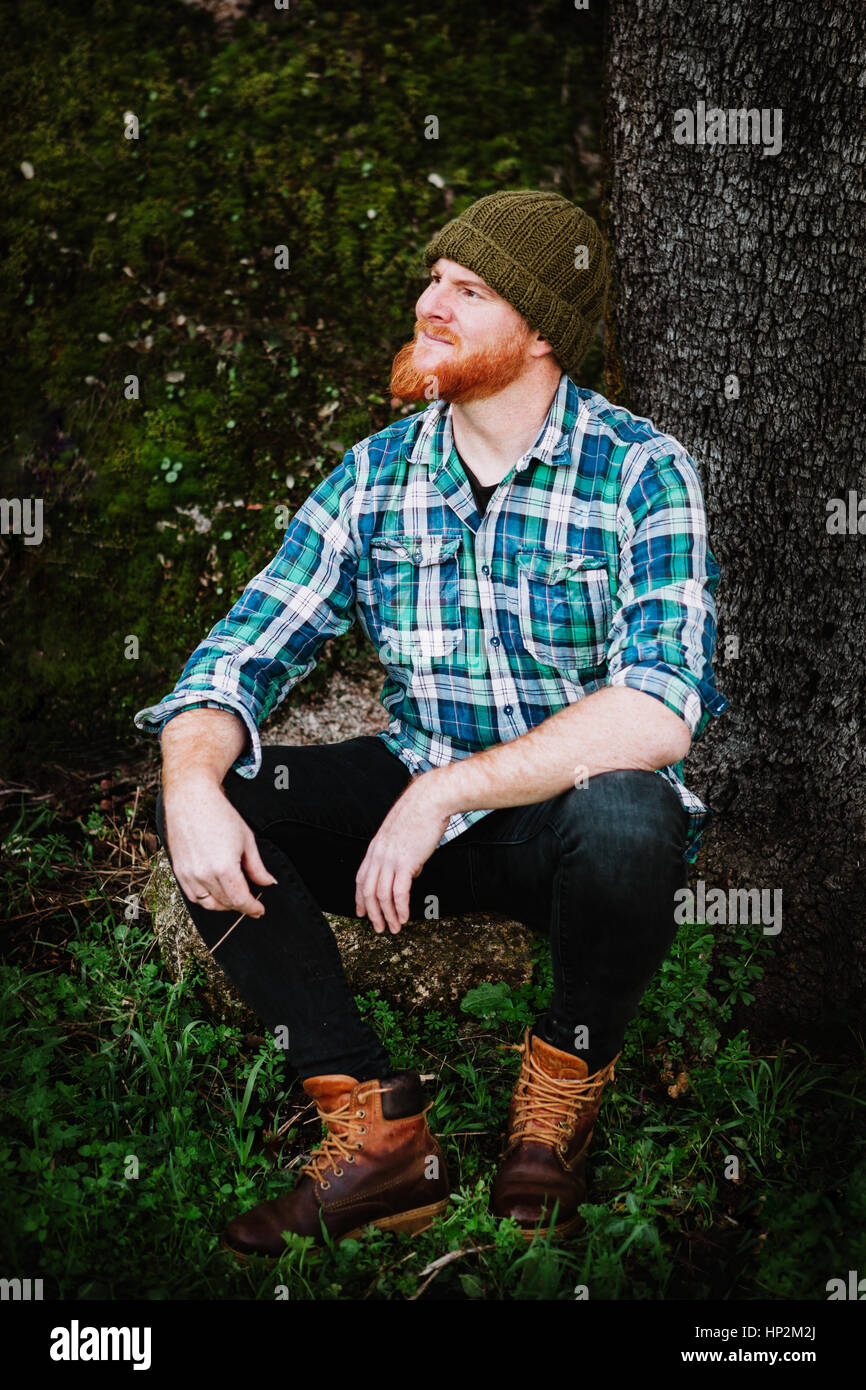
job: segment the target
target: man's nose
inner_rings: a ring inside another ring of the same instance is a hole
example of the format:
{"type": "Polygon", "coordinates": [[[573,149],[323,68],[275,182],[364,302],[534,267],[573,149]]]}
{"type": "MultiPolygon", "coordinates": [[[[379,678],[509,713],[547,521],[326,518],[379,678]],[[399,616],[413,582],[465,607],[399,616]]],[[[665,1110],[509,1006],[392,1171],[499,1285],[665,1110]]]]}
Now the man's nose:
{"type": "Polygon", "coordinates": [[[418,317],[441,322],[445,322],[450,319],[450,311],[445,297],[437,286],[429,285],[416,302],[416,313],[418,317]]]}

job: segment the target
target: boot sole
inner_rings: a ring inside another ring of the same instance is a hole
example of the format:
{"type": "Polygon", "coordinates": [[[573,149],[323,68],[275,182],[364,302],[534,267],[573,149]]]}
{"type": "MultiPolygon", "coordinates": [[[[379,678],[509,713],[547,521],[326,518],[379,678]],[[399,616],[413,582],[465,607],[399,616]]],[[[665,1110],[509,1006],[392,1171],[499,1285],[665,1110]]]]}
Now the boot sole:
{"type": "Polygon", "coordinates": [[[448,1197],[441,1201],[403,1213],[370,1221],[339,1237],[340,1241],[359,1237],[367,1226],[372,1226],[380,1230],[410,1233],[418,1233],[428,1228],[440,1217],[444,1214],[448,1206],[448,1197]]]}
{"type": "Polygon", "coordinates": [[[521,1238],[528,1244],[537,1236],[542,1239],[546,1238],[552,1233],[553,1239],[561,1239],[571,1234],[582,1225],[582,1218],[578,1215],[567,1222],[559,1223],[554,1227],[520,1227],[521,1238]]]}
{"type": "MultiPolygon", "coordinates": [[[[350,1239],[357,1239],[367,1227],[372,1226],[380,1230],[418,1233],[428,1228],[445,1213],[448,1206],[448,1197],[441,1201],[430,1205],[368,1222],[337,1237],[337,1243],[350,1239]]],[[[221,1248],[232,1255],[239,1264],[246,1266],[250,1255],[265,1253],[269,1259],[279,1258],[268,1252],[241,1252],[232,1247],[223,1236],[219,1239],[221,1248]]]]}

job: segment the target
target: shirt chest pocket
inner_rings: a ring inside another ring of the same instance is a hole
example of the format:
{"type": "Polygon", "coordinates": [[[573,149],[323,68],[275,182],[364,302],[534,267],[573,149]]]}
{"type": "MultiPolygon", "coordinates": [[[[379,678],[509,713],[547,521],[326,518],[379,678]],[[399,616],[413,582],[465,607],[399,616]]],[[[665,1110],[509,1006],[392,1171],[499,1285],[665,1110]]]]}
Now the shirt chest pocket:
{"type": "Polygon", "coordinates": [[[605,556],[576,551],[553,551],[537,548],[523,547],[516,552],[518,599],[518,618],[522,641],[528,652],[540,663],[554,667],[573,682],[600,676],[606,663],[607,638],[612,621],[613,608],[605,556]]]}
{"type": "Polygon", "coordinates": [[[420,536],[380,536],[372,538],[370,552],[371,595],[377,632],[385,647],[379,650],[380,660],[419,665],[448,656],[462,640],[463,630],[460,598],[459,535],[426,535],[420,536]]]}

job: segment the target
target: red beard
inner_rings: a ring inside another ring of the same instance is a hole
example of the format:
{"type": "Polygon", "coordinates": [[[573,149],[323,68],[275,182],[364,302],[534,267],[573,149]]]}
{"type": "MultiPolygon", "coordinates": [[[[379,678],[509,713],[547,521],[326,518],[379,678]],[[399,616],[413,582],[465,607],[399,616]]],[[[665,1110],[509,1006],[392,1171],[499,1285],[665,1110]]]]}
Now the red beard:
{"type": "Polygon", "coordinates": [[[392,395],[405,402],[441,399],[461,404],[486,398],[509,386],[520,376],[526,365],[525,351],[527,340],[533,331],[526,324],[499,341],[465,354],[460,351],[459,344],[452,334],[423,320],[417,320],[413,339],[400,349],[393,360],[390,387],[392,395]],[[422,329],[455,345],[453,349],[446,349],[421,372],[414,364],[415,347],[422,329]]]}

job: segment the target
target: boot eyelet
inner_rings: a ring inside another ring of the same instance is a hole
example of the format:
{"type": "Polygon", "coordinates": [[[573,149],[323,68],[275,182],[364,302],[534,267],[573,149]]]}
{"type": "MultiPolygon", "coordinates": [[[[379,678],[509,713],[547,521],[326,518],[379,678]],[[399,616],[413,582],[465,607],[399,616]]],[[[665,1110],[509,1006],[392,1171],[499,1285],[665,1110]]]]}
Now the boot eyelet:
{"type": "Polygon", "coordinates": [[[356,1115],[361,1118],[366,1118],[366,1113],[363,1108],[356,1111],[356,1115]]]}
{"type": "Polygon", "coordinates": [[[363,1143],[359,1142],[356,1146],[356,1149],[360,1151],[364,1148],[363,1143]]]}
{"type": "Polygon", "coordinates": [[[331,1184],[327,1180],[322,1180],[320,1185],[323,1190],[329,1189],[331,1184]]]}
{"type": "Polygon", "coordinates": [[[363,1134],[366,1134],[367,1130],[367,1126],[361,1126],[359,1132],[363,1134]]]}
{"type": "Polygon", "coordinates": [[[337,1177],[343,1176],[343,1168],[338,1168],[334,1170],[334,1176],[337,1177]]]}
{"type": "Polygon", "coordinates": [[[346,1162],[353,1163],[355,1162],[355,1157],[353,1153],[347,1156],[346,1162]]]}

